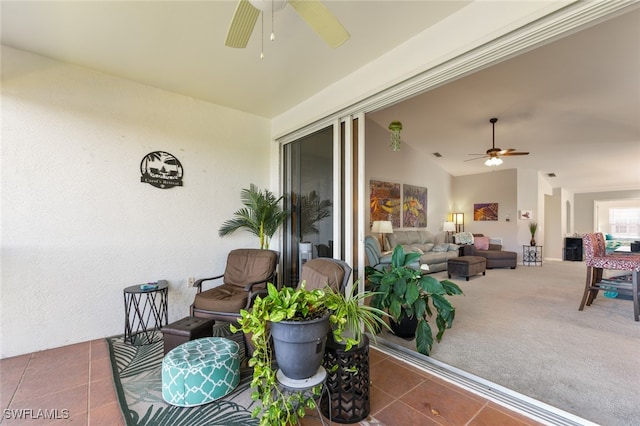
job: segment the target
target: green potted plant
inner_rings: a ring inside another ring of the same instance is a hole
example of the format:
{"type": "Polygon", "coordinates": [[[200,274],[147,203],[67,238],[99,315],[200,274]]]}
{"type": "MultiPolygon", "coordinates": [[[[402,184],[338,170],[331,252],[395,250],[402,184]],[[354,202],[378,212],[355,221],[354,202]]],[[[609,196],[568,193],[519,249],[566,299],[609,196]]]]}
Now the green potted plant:
{"type": "Polygon", "coordinates": [[[399,324],[404,321],[412,319],[415,324],[415,334],[417,350],[422,354],[429,355],[434,340],[432,330],[428,320],[435,314],[435,319],[438,331],[436,338],[439,343],[447,328],[451,328],[455,315],[455,309],[446,296],[450,295],[463,294],[459,286],[448,280],[439,281],[430,275],[423,274],[409,266],[420,258],[420,253],[405,253],[403,247],[399,245],[394,248],[390,265],[382,270],[376,270],[368,265],[366,272],[371,291],[375,293],[372,299],[372,306],[388,312],[395,323],[399,324]]]}
{"type": "Polygon", "coordinates": [[[358,280],[353,285],[351,291],[344,294],[330,290],[327,297],[334,310],[332,314],[335,317],[332,336],[334,341],[345,346],[347,351],[352,347],[358,345],[362,340],[363,332],[368,332],[374,340],[377,333],[383,328],[390,329],[389,325],[385,322],[383,318],[389,315],[384,311],[366,303],[366,299],[373,297],[376,293],[370,291],[358,292],[358,280]]]}
{"type": "Polygon", "coordinates": [[[281,207],[281,201],[286,197],[282,196],[278,198],[268,190],[259,190],[256,185],[250,184],[250,188],[246,188],[241,191],[241,200],[245,207],[234,212],[234,218],[228,220],[223,223],[219,230],[219,236],[222,237],[232,233],[242,228],[259,237],[260,249],[268,249],[272,237],[280,226],[284,223],[290,213],[281,207]]]}
{"type": "MultiPolygon", "coordinates": [[[[318,336],[311,336],[306,330],[300,333],[311,345],[312,350],[308,353],[301,346],[302,342],[295,342],[295,352],[292,357],[285,355],[285,360],[277,363],[287,377],[291,378],[285,369],[303,361],[314,361],[312,365],[303,369],[315,373],[321,365],[325,341],[330,329],[329,324],[333,327],[332,337],[339,342],[344,342],[346,351],[359,343],[360,334],[346,338],[341,335],[349,324],[354,324],[362,321],[366,324],[380,323],[383,313],[373,307],[363,308],[353,306],[362,299],[371,296],[370,291],[360,295],[344,296],[327,288],[323,290],[317,289],[311,291],[305,290],[303,281],[299,288],[284,287],[279,290],[270,282],[267,286],[267,294],[256,299],[250,311],[241,310],[241,318],[237,321],[240,327],[230,327],[234,332],[241,330],[252,338],[254,349],[249,364],[253,369],[252,387],[256,390],[252,393],[252,399],[262,402],[254,410],[252,415],[260,418],[260,425],[295,424],[299,418],[304,416],[306,408],[316,408],[315,400],[319,394],[321,386],[316,387],[311,394],[296,392],[283,392],[278,382],[272,356],[275,351],[276,359],[280,359],[283,350],[287,350],[287,344],[282,348],[276,335],[280,333],[277,327],[286,326],[297,328],[307,325],[320,330],[318,336]],[[323,350],[316,350],[320,339],[323,350]],[[319,357],[309,354],[319,352],[319,357]]],[[[296,365],[293,370],[302,371],[296,365]]],[[[290,337],[288,330],[285,334],[290,337]]]]}
{"type": "Polygon", "coordinates": [[[332,204],[330,199],[321,200],[317,192],[314,190],[307,194],[299,195],[297,202],[293,207],[294,211],[299,212],[300,218],[300,233],[301,241],[305,241],[304,236],[311,234],[318,234],[319,230],[316,224],[326,218],[330,217],[332,204]]]}
{"type": "Polygon", "coordinates": [[[538,225],[536,221],[531,221],[528,226],[531,234],[530,246],[532,246],[532,247],[536,245],[535,236],[536,230],[537,232],[538,225]]]}

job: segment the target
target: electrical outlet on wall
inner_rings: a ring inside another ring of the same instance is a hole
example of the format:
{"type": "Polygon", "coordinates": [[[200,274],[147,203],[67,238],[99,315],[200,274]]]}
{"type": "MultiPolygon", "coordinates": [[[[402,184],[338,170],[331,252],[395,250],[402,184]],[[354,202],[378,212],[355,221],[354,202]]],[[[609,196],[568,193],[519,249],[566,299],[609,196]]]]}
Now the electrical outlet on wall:
{"type": "Polygon", "coordinates": [[[187,281],[188,286],[191,287],[193,286],[195,282],[195,278],[193,277],[189,277],[187,281]]]}

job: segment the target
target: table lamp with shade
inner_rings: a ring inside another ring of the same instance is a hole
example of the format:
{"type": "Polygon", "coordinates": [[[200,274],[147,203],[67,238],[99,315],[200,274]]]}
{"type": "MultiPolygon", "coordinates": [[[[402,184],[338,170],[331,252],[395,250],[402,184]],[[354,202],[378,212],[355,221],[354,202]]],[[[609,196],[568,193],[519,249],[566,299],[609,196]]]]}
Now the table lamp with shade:
{"type": "Polygon", "coordinates": [[[374,221],[372,225],[372,230],[371,228],[372,233],[379,233],[380,244],[381,250],[384,251],[384,234],[388,234],[393,233],[392,221],[374,221]]]}
{"type": "Polygon", "coordinates": [[[447,235],[446,241],[447,243],[451,243],[451,236],[454,231],[455,233],[456,228],[454,222],[444,222],[443,227],[443,231],[447,232],[446,237],[447,235]]]}

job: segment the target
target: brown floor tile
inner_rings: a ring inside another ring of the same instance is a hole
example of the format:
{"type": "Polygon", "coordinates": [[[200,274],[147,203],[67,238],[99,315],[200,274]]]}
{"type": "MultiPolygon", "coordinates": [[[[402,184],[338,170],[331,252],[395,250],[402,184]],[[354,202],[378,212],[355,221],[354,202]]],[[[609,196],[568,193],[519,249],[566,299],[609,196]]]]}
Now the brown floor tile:
{"type": "Polygon", "coordinates": [[[23,355],[1,359],[0,360],[0,378],[6,373],[15,373],[24,370],[27,366],[31,357],[31,353],[23,355]]]}
{"type": "Polygon", "coordinates": [[[20,382],[22,378],[23,372],[22,368],[15,371],[17,372],[12,372],[8,371],[4,372],[0,378],[0,407],[3,409],[7,407],[14,396],[20,382]]]}
{"type": "MultiPolygon", "coordinates": [[[[86,424],[87,420],[88,394],[88,385],[84,384],[77,387],[59,392],[49,394],[42,396],[31,395],[28,399],[21,401],[15,401],[11,403],[10,410],[32,410],[33,414],[40,410],[48,410],[49,413],[54,412],[58,416],[62,416],[66,414],[67,419],[62,419],[67,423],[86,424]]],[[[5,424],[20,424],[19,420],[13,420],[5,424]]],[[[47,424],[51,422],[40,419],[40,424],[47,424]]],[[[60,419],[55,422],[60,423],[60,419]]]]}
{"type": "Polygon", "coordinates": [[[385,354],[373,348],[370,348],[369,353],[369,363],[370,367],[374,365],[375,365],[383,360],[388,358],[388,355],[385,354]]]}
{"type": "Polygon", "coordinates": [[[109,358],[109,350],[108,345],[105,339],[98,339],[90,342],[90,358],[92,361],[103,358],[109,358]]]}
{"type": "Polygon", "coordinates": [[[371,383],[381,389],[383,389],[388,393],[398,397],[406,393],[425,380],[422,376],[416,375],[414,371],[395,363],[389,359],[385,359],[376,365],[370,372],[370,379],[371,383]]]}
{"type": "Polygon", "coordinates": [[[116,401],[116,394],[112,378],[104,378],[106,379],[90,382],[89,387],[89,409],[92,410],[109,404],[116,401]]]}
{"type": "MultiPolygon", "coordinates": [[[[489,402],[485,408],[480,412],[487,410],[494,410],[499,412],[507,416],[516,420],[516,423],[508,423],[511,424],[518,425],[522,424],[530,426],[542,426],[543,424],[532,419],[517,412],[508,409],[498,404],[493,402],[489,402]]],[[[477,424],[482,424],[481,422],[477,424]]]]}
{"type": "Polygon", "coordinates": [[[377,386],[372,384],[370,387],[370,401],[371,413],[375,414],[385,408],[395,400],[394,397],[377,386]]]}
{"type": "MultiPolygon", "coordinates": [[[[34,416],[38,409],[51,411],[60,416],[66,413],[70,418],[57,420],[35,419],[0,419],[2,425],[26,425],[72,424],[96,426],[124,426],[124,421],[114,389],[107,343],[103,338],[92,341],[0,360],[1,394],[2,408],[33,410],[34,416]]],[[[417,424],[424,425],[475,425],[540,426],[536,422],[438,378],[403,361],[371,347],[369,354],[371,384],[370,389],[371,414],[359,424],[366,425],[400,426],[417,424]]],[[[305,426],[314,426],[322,424],[314,409],[300,423],[305,426]]]]}
{"type": "Polygon", "coordinates": [[[422,425],[420,426],[437,425],[441,424],[424,415],[400,401],[396,400],[395,401],[375,415],[374,416],[375,419],[387,426],[422,425]]]}
{"type": "Polygon", "coordinates": [[[485,407],[469,422],[469,426],[491,426],[500,425],[525,426],[526,423],[521,422],[515,418],[495,409],[491,407],[485,407]]]}
{"type": "Polygon", "coordinates": [[[72,364],[56,368],[35,370],[28,367],[13,400],[17,401],[28,401],[35,395],[41,396],[66,390],[82,385],[87,386],[89,379],[89,361],[77,364],[72,364]]]}
{"type": "Polygon", "coordinates": [[[465,424],[476,415],[485,403],[455,390],[437,381],[428,380],[418,386],[410,392],[399,398],[405,403],[435,421],[444,425],[458,425],[465,424]]]}
{"type": "Polygon", "coordinates": [[[55,352],[49,352],[47,353],[39,353],[38,355],[34,354],[28,365],[27,370],[38,370],[36,371],[57,369],[63,367],[73,366],[80,369],[82,365],[88,367],[89,361],[89,352],[74,353],[70,350],[65,353],[55,352]]]}
{"type": "Polygon", "coordinates": [[[92,381],[101,380],[112,377],[112,368],[110,359],[107,357],[101,357],[103,358],[92,359],[90,365],[89,380],[92,381]]]}

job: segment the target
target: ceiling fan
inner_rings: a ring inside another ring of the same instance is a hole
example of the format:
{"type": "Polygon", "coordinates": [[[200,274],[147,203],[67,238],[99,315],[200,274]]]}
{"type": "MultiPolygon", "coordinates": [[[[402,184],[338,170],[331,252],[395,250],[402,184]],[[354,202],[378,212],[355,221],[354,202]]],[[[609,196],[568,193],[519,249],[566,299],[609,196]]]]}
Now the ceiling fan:
{"type": "MultiPolygon", "coordinates": [[[[245,48],[256,24],[257,18],[261,12],[274,13],[283,9],[288,2],[305,22],[332,48],[336,48],[343,44],[350,36],[350,35],[333,14],[318,0],[239,0],[230,25],[225,43],[227,47],[245,48]]],[[[272,34],[272,41],[275,36],[272,34]]]]}
{"type": "Polygon", "coordinates": [[[470,159],[464,161],[471,161],[483,158],[489,158],[485,161],[485,165],[490,166],[495,166],[499,165],[503,163],[501,156],[529,155],[529,152],[519,152],[514,149],[503,149],[495,147],[495,123],[499,120],[496,118],[491,118],[489,123],[492,123],[492,131],[493,135],[492,142],[492,148],[488,149],[485,154],[468,154],[471,155],[476,155],[480,157],[470,159]]]}

